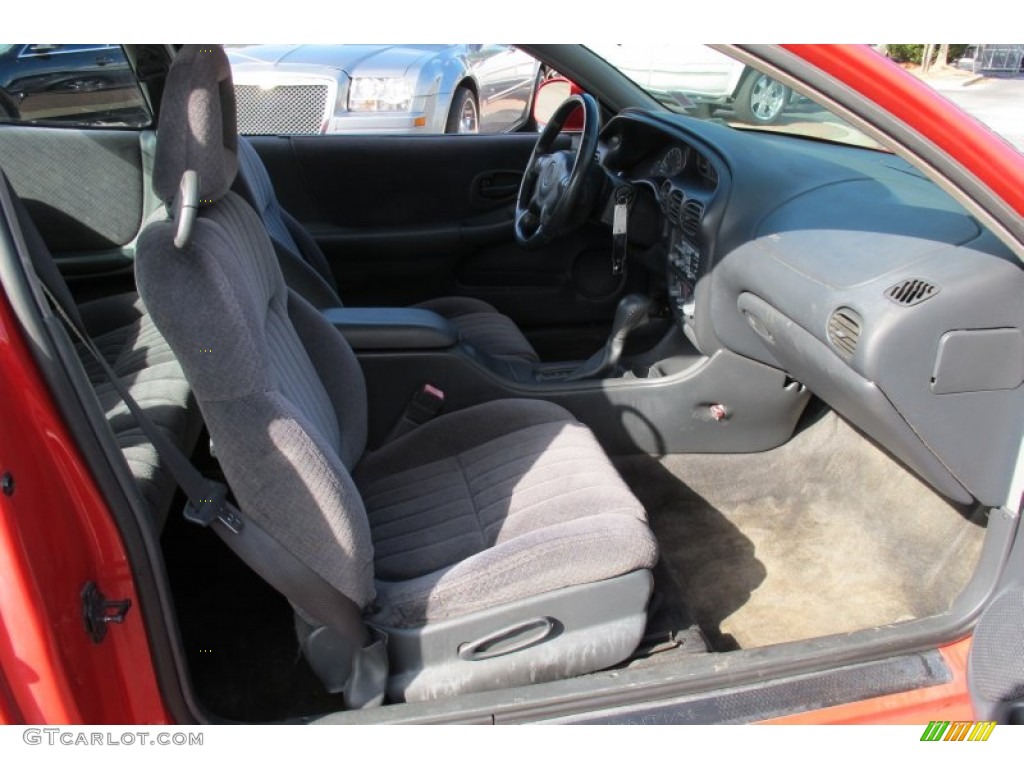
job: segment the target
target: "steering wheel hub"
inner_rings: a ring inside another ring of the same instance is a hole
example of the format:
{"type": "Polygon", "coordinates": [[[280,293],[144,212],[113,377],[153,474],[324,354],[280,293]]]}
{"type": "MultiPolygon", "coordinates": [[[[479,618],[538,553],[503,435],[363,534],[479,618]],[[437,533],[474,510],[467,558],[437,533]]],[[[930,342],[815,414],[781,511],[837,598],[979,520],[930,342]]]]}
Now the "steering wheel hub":
{"type": "Polygon", "coordinates": [[[559,173],[554,163],[549,163],[542,174],[541,184],[542,189],[546,190],[556,183],[559,173]]]}
{"type": "Polygon", "coordinates": [[[517,201],[514,223],[515,236],[518,243],[527,248],[541,247],[572,228],[572,213],[582,201],[586,180],[593,165],[596,151],[599,127],[599,110],[595,99],[587,94],[578,94],[569,97],[557,110],[539,136],[523,177],[517,201]],[[582,109],[584,116],[582,133],[575,151],[553,150],[556,140],[568,118],[578,109],[582,109]]]}

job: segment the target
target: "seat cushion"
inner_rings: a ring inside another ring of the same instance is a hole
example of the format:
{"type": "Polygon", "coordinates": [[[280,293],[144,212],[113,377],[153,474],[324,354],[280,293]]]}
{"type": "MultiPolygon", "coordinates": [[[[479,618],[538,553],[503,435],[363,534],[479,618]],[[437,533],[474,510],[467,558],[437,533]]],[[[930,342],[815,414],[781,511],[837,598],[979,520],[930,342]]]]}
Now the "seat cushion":
{"type": "Polygon", "coordinates": [[[442,297],[417,304],[416,307],[433,311],[448,319],[457,328],[461,339],[474,347],[495,357],[518,359],[531,363],[540,362],[539,356],[522,332],[511,319],[486,302],[468,297],[442,297]]]}
{"type": "Polygon", "coordinates": [[[408,627],[451,618],[556,589],[603,580],[655,565],[658,552],[643,509],[616,472],[590,431],[561,407],[541,401],[503,400],[472,407],[434,420],[363,458],[354,475],[364,499],[374,543],[378,601],[383,608],[374,619],[387,626],[408,627]]]}
{"type": "MultiPolygon", "coordinates": [[[[86,329],[96,346],[146,414],[169,440],[188,454],[193,449],[202,426],[199,412],[181,368],[167,343],[157,330],[136,294],[125,294],[88,302],[80,306],[79,311],[86,329]]],[[[77,351],[108,421],[157,526],[162,526],[166,518],[177,486],[152,444],[139,427],[97,361],[79,343],[77,351]]]]}

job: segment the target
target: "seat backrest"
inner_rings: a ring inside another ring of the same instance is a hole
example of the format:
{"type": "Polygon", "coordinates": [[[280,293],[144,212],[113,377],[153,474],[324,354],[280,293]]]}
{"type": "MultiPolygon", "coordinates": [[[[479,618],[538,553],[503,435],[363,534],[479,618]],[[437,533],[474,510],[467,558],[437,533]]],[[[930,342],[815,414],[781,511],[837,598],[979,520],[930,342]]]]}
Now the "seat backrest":
{"type": "Polygon", "coordinates": [[[317,243],[299,222],[280,206],[268,171],[253,145],[243,136],[238,136],[238,150],[239,166],[235,189],[253,208],[260,217],[274,245],[286,284],[317,308],[341,307],[342,303],[337,286],[329,265],[317,243]]]}
{"type": "Polygon", "coordinates": [[[234,100],[227,57],[219,46],[184,45],[168,73],[159,118],[153,188],[174,216],[146,227],[139,242],[135,269],[139,291],[153,319],[177,355],[199,403],[224,473],[243,511],[281,545],[362,608],[373,600],[373,553],[365,511],[349,472],[366,448],[366,387],[356,358],[344,339],[311,305],[286,287],[272,243],[257,213],[231,189],[237,169],[234,100]],[[198,176],[198,211],[190,232],[183,226],[181,180],[189,170],[198,176]]]}

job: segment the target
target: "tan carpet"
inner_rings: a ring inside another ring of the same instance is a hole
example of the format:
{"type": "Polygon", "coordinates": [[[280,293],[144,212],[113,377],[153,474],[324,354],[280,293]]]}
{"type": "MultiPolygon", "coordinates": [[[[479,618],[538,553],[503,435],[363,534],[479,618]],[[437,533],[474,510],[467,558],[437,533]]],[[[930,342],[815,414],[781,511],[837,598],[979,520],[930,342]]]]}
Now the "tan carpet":
{"type": "Polygon", "coordinates": [[[645,457],[621,458],[615,463],[647,508],[665,560],[683,589],[680,596],[717,650],[759,646],[862,629],[945,611],[974,571],[984,533],[983,520],[968,520],[969,512],[946,502],[901,465],[832,413],[828,413],[780,448],[760,454],[728,455],[675,455],[658,460],[645,457]]]}

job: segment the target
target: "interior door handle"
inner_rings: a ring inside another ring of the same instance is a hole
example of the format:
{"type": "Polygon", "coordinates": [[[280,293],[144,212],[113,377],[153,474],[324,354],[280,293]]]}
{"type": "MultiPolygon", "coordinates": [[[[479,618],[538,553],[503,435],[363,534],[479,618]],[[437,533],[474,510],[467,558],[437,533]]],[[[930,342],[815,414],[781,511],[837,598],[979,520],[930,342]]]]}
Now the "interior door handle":
{"type": "Polygon", "coordinates": [[[518,192],[518,185],[504,185],[502,186],[495,186],[485,187],[481,190],[481,194],[485,197],[493,199],[501,199],[513,196],[518,192]]]}
{"type": "Polygon", "coordinates": [[[503,170],[485,172],[474,178],[471,191],[471,196],[475,203],[489,206],[496,202],[504,202],[513,200],[518,193],[522,178],[522,173],[518,171],[503,170]]]}

